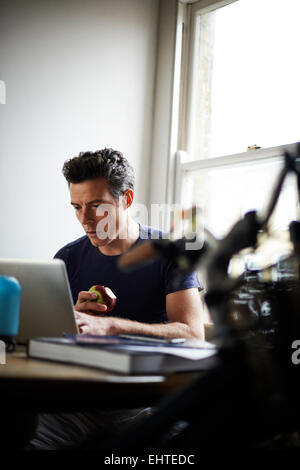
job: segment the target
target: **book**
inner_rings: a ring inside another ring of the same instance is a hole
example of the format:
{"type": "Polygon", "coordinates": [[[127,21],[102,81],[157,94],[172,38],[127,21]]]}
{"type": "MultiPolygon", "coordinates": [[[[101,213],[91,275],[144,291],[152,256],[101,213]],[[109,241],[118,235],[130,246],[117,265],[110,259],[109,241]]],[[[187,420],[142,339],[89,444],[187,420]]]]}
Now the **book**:
{"type": "Polygon", "coordinates": [[[43,337],[30,339],[27,352],[29,357],[93,367],[105,370],[129,375],[134,374],[162,374],[176,372],[205,370],[215,365],[217,358],[217,349],[212,343],[196,340],[187,340],[183,343],[161,343],[149,341],[145,342],[130,338],[82,335],[68,335],[64,337],[43,337]]]}

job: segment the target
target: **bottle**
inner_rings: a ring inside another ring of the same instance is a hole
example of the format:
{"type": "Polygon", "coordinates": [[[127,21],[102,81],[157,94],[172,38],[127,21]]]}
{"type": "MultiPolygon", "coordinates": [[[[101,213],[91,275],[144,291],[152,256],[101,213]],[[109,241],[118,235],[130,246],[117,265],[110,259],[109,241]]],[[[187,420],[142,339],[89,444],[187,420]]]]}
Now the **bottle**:
{"type": "Polygon", "coordinates": [[[6,351],[12,351],[15,347],[15,339],[18,333],[19,327],[21,294],[22,290],[20,285],[17,279],[13,277],[2,275],[0,275],[0,339],[6,343],[6,351]]]}

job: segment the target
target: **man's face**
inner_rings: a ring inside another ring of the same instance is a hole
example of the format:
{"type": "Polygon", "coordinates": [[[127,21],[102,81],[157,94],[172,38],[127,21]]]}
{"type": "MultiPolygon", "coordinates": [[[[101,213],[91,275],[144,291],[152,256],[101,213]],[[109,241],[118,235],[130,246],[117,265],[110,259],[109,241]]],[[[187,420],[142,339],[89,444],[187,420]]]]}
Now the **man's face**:
{"type": "Polygon", "coordinates": [[[120,231],[125,227],[127,212],[123,206],[121,198],[120,203],[109,193],[109,187],[107,181],[101,177],[90,179],[80,183],[70,183],[70,189],[71,203],[75,209],[77,218],[83,227],[92,244],[97,247],[108,245],[110,242],[118,237],[120,231]]]}

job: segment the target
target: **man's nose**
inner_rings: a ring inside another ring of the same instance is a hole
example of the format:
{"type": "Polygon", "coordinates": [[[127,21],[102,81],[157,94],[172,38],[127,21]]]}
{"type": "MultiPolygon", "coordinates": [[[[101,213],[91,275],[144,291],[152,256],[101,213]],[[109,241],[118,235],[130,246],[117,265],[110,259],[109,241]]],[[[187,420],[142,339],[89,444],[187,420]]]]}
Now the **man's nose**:
{"type": "Polygon", "coordinates": [[[89,222],[94,220],[92,211],[88,208],[83,208],[81,214],[80,220],[82,224],[85,224],[89,222]]]}

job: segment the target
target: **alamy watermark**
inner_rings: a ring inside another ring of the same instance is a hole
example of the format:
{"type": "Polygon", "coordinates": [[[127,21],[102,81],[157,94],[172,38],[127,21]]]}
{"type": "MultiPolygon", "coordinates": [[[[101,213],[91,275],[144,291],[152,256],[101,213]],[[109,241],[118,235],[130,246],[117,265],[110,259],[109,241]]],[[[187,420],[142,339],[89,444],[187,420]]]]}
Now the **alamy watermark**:
{"type": "Polygon", "coordinates": [[[0,80],[0,104],[6,104],[6,85],[4,81],[2,80],[0,80]]]}
{"type": "MultiPolygon", "coordinates": [[[[131,216],[135,221],[159,229],[151,233],[151,239],[174,239],[185,238],[186,250],[196,250],[202,247],[204,234],[204,224],[201,208],[184,209],[180,204],[152,204],[150,211],[144,204],[135,204],[131,209],[131,216]]],[[[122,204],[122,198],[120,198],[118,205],[109,204],[101,204],[97,207],[96,214],[98,219],[96,227],[92,226],[87,228],[92,232],[95,231],[99,240],[114,239],[123,213],[122,204]]],[[[129,238],[126,229],[118,233],[118,238],[123,239],[129,238]]],[[[141,232],[140,236],[145,239],[149,239],[149,234],[141,232]]]]}
{"type": "Polygon", "coordinates": [[[6,345],[4,341],[0,340],[0,365],[6,364],[6,345]]]}
{"type": "Polygon", "coordinates": [[[294,340],[291,346],[292,349],[294,349],[296,350],[292,353],[291,360],[294,365],[298,365],[300,362],[300,340],[294,340]]]}

